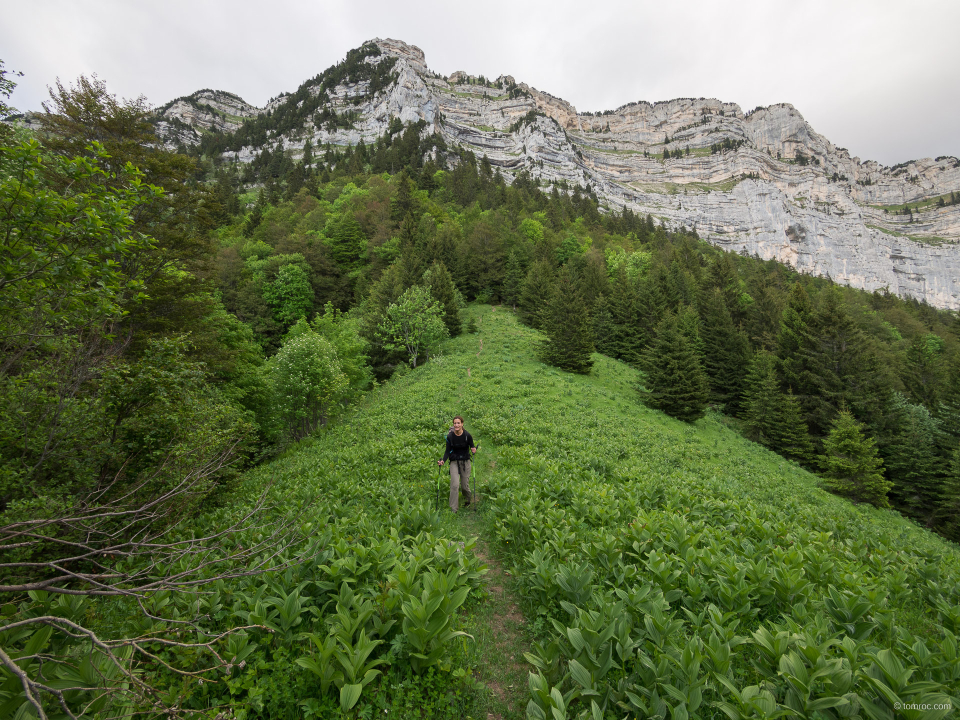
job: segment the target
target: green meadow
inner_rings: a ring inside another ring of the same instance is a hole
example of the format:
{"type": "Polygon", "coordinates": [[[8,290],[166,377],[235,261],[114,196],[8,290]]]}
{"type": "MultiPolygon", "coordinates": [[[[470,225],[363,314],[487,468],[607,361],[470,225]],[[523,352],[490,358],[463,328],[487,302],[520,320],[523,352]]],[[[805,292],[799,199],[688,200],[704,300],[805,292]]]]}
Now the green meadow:
{"type": "MultiPolygon", "coordinates": [[[[250,650],[224,681],[190,687],[184,705],[204,712],[232,705],[233,717],[534,718],[842,718],[947,717],[957,702],[960,673],[956,634],[960,629],[960,557],[957,548],[892,512],[852,505],[819,489],[817,477],[744,439],[715,415],[689,426],[638,404],[638,371],[598,354],[590,376],[567,375],[534,359],[539,334],[520,325],[507,309],[473,305],[468,311],[478,331],[447,341],[438,357],[379,386],[345,417],[242,478],[233,502],[208,520],[237,513],[267,488],[278,514],[296,513],[307,540],[286,570],[222,585],[217,601],[224,622],[265,626],[230,638],[250,650]],[[436,467],[453,414],[461,414],[480,447],[475,465],[478,502],[454,516],[446,507],[447,478],[436,467]],[[497,618],[516,607],[523,616],[506,634],[497,618]],[[491,569],[507,586],[491,593],[491,569]]],[[[170,604],[194,602],[187,593],[170,604]]]]}

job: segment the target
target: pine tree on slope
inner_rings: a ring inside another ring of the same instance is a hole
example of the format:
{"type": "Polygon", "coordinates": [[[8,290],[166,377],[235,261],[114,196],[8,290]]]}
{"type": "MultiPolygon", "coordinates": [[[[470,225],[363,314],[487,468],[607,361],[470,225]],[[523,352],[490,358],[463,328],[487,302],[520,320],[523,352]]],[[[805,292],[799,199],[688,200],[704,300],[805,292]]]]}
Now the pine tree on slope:
{"type": "Polygon", "coordinates": [[[424,279],[432,295],[440,304],[444,313],[444,322],[451,338],[459,335],[462,329],[456,290],[454,283],[450,274],[442,261],[432,263],[431,267],[424,275],[424,279]]]}
{"type": "Polygon", "coordinates": [[[743,400],[744,418],[750,437],[783,456],[808,466],[813,463],[813,447],[802,414],[798,400],[790,393],[784,394],[780,389],[775,367],[776,359],[768,353],[760,352],[753,358],[745,384],[746,388],[743,400]]]}
{"type": "Polygon", "coordinates": [[[519,318],[525,324],[536,329],[542,329],[542,317],[552,298],[555,281],[553,268],[548,261],[541,260],[534,263],[529,270],[521,291],[519,303],[519,318]]]}
{"type": "Polygon", "coordinates": [[[658,325],[654,339],[642,357],[641,366],[645,374],[645,389],[640,392],[646,404],[683,421],[692,422],[702,417],[708,404],[709,392],[707,377],[701,365],[699,356],[693,344],[678,326],[677,316],[668,312],[658,325]]]}
{"type": "Polygon", "coordinates": [[[726,406],[727,410],[734,412],[739,411],[745,373],[749,363],[749,343],[743,333],[736,328],[721,291],[716,288],[712,293],[706,294],[701,307],[701,336],[703,340],[705,357],[704,368],[709,378],[711,391],[711,401],[726,406]]]}
{"type": "Polygon", "coordinates": [[[892,484],[883,478],[883,462],[877,455],[875,443],[871,438],[865,437],[862,431],[863,426],[856,422],[852,414],[844,408],[833,422],[829,435],[824,440],[825,453],[819,457],[827,487],[834,492],[858,502],[866,502],[881,508],[889,507],[887,496],[892,484]]]}
{"type": "Polygon", "coordinates": [[[954,453],[950,464],[948,473],[943,485],[942,497],[934,517],[935,522],[944,536],[956,542],[960,541],[960,447],[954,453]]]}
{"type": "Polygon", "coordinates": [[[542,361],[568,371],[585,374],[589,373],[593,363],[591,356],[594,349],[590,316],[584,300],[569,268],[565,267],[559,273],[554,291],[549,304],[542,315],[542,329],[547,337],[541,346],[538,355],[542,361]]]}

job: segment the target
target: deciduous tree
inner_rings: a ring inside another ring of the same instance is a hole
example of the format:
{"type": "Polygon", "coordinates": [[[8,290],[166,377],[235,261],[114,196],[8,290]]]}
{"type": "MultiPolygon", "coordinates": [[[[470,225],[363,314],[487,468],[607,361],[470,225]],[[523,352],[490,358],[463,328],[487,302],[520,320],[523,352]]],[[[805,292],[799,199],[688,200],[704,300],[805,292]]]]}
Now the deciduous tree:
{"type": "Polygon", "coordinates": [[[384,346],[390,350],[404,350],[412,367],[416,369],[418,361],[426,359],[449,334],[443,319],[443,312],[441,306],[433,297],[428,288],[421,286],[412,286],[405,291],[396,302],[388,306],[384,316],[378,326],[377,334],[384,346]]]}

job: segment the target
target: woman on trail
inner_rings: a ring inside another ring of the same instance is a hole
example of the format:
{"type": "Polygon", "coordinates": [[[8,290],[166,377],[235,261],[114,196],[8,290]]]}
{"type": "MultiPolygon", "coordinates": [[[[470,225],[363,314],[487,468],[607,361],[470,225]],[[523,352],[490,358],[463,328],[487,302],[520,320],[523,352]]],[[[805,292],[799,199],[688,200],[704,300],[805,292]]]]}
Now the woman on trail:
{"type": "Polygon", "coordinates": [[[457,415],[453,421],[453,428],[446,436],[446,451],[439,463],[440,468],[450,458],[450,484],[449,503],[450,509],[454,512],[458,512],[459,490],[463,489],[465,500],[464,505],[468,506],[472,500],[469,484],[471,469],[470,454],[476,452],[477,448],[470,433],[463,428],[463,417],[457,415]]]}

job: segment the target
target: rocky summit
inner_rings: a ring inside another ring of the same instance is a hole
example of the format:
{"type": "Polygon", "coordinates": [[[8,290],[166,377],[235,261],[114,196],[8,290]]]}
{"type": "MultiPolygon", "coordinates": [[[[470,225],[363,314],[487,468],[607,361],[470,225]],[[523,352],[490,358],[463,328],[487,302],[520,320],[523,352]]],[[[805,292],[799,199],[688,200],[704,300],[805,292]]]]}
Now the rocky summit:
{"type": "Polygon", "coordinates": [[[308,80],[295,94],[282,94],[260,109],[227,92],[203,90],[158,109],[157,128],[169,146],[197,144],[204,132],[234,132],[248,119],[283,109],[284,104],[311,102],[322,108],[293,129],[268,132],[263,143],[224,152],[225,159],[247,163],[265,148],[279,147],[297,158],[308,139],[313,146],[370,143],[387,131],[393,119],[425,122],[424,135],[438,134],[448,144],[485,156],[509,180],[522,170],[543,183],[589,186],[609,210],[628,209],[653,216],[670,227],[695,229],[701,237],[729,250],[784,262],[799,270],[870,291],[883,290],[945,308],[960,310],[960,161],[953,156],[918,160],[891,167],[861,160],[817,133],[791,104],[780,104],[744,112],[738,105],[705,98],[633,103],[602,113],[579,113],[572,104],[504,75],[492,80],[458,71],[445,78],[429,70],[423,51],[402,41],[376,39],[367,44],[366,64],[390,63],[386,84],[346,76],[337,85],[308,80]],[[348,122],[328,122],[335,115],[348,122]]]}

